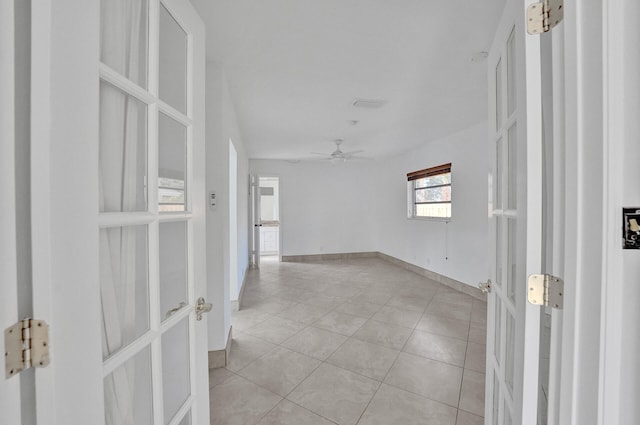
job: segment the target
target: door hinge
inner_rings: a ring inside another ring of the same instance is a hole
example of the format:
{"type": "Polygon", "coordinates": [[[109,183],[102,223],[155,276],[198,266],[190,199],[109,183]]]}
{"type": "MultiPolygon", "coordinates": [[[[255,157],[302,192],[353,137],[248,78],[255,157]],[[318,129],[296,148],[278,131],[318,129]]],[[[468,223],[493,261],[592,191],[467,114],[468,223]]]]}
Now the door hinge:
{"type": "Polygon", "coordinates": [[[545,274],[533,274],[529,276],[527,285],[528,291],[528,300],[531,304],[538,305],[547,306],[558,309],[562,309],[563,307],[564,281],[560,278],[545,274]]]}
{"type": "Polygon", "coordinates": [[[560,23],[563,18],[563,0],[542,0],[541,2],[531,4],[527,9],[527,32],[532,35],[540,34],[548,31],[560,23]]]}
{"type": "Polygon", "coordinates": [[[45,321],[26,318],[20,321],[5,330],[4,335],[5,359],[5,377],[7,379],[26,369],[33,367],[46,367],[49,363],[49,326],[45,321]]]}

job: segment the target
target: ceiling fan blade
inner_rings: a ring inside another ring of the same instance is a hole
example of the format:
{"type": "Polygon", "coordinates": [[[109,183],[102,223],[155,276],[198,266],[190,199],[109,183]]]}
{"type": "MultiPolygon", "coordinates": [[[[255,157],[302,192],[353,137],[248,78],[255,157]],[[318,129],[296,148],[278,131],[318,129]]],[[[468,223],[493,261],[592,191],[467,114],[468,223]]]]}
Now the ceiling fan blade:
{"type": "Polygon", "coordinates": [[[351,156],[365,151],[361,150],[354,150],[356,151],[345,152],[341,153],[345,156],[351,156]]]}
{"type": "Polygon", "coordinates": [[[316,155],[320,155],[328,158],[332,158],[332,156],[328,154],[325,153],[311,152],[311,154],[316,155]]]}
{"type": "Polygon", "coordinates": [[[372,160],[372,158],[368,157],[353,155],[355,156],[348,156],[347,159],[350,160],[372,160]]]}

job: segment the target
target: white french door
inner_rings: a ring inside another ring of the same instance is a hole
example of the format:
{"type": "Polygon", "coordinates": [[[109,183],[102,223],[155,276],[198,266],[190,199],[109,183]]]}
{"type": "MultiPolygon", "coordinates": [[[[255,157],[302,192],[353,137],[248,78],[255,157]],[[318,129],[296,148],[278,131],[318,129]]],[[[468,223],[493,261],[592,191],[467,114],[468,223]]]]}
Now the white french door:
{"type": "Polygon", "coordinates": [[[199,310],[207,310],[206,293],[204,154],[204,79],[205,69],[204,26],[188,0],[83,0],[34,3],[32,18],[32,181],[33,287],[35,316],[50,323],[50,366],[36,373],[37,419],[41,424],[174,425],[209,424],[207,344],[206,320],[200,320],[199,310]]]}
{"type": "Polygon", "coordinates": [[[205,294],[204,193],[203,139],[197,122],[201,117],[204,98],[195,94],[203,89],[203,25],[187,0],[124,1],[102,0],[100,20],[101,24],[99,187],[99,248],[105,417],[107,425],[134,424],[155,424],[184,425],[208,423],[208,397],[206,353],[206,327],[197,311],[199,298],[205,294]]]}
{"type": "Polygon", "coordinates": [[[528,274],[540,273],[542,248],[542,171],[540,64],[540,51],[539,38],[528,36],[524,27],[526,3],[521,0],[506,3],[488,58],[489,76],[489,155],[490,161],[489,228],[493,257],[490,268],[491,289],[488,299],[488,312],[485,423],[493,425],[537,424],[537,406],[540,320],[539,307],[527,303],[526,283],[528,274]]]}

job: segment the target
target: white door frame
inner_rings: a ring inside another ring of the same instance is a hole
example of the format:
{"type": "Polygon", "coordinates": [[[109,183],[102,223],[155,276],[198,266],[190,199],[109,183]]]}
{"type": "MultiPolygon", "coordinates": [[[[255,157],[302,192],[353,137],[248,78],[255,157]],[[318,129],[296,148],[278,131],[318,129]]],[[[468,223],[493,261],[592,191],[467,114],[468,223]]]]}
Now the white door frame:
{"type": "MultiPolygon", "coordinates": [[[[547,145],[550,149],[553,163],[550,165],[553,173],[551,182],[553,186],[552,208],[549,212],[552,230],[548,243],[552,248],[551,269],[544,271],[556,276],[564,276],[565,234],[565,219],[566,207],[564,202],[566,190],[565,177],[566,152],[565,147],[565,127],[564,54],[564,24],[560,23],[551,34],[551,63],[551,81],[544,81],[545,84],[551,84],[553,116],[553,124],[551,146],[547,145]]],[[[559,394],[561,370],[563,314],[563,310],[553,309],[551,313],[551,332],[549,369],[548,408],[547,413],[548,425],[560,425],[559,414],[561,406],[559,394]]]]}
{"type": "MultiPolygon", "coordinates": [[[[624,334],[624,330],[628,323],[624,313],[625,297],[631,296],[624,285],[636,285],[631,276],[625,275],[625,264],[620,246],[620,211],[629,200],[629,182],[625,182],[625,173],[632,174],[625,170],[625,146],[637,143],[637,134],[630,134],[625,118],[636,115],[627,109],[628,84],[637,86],[639,79],[629,64],[640,60],[635,40],[629,40],[629,31],[625,26],[629,19],[624,17],[630,13],[628,0],[605,0],[603,8],[603,88],[603,137],[604,151],[603,226],[605,233],[603,259],[602,318],[600,347],[599,406],[598,424],[602,425],[609,424],[627,424],[631,413],[625,399],[637,399],[637,394],[630,396],[623,389],[623,371],[625,367],[624,353],[637,341],[624,334]]],[[[640,196],[635,195],[636,202],[640,202],[640,196]]],[[[637,13],[639,6],[634,6],[637,13]]]]}
{"type": "Polygon", "coordinates": [[[597,0],[587,0],[580,2],[566,2],[564,24],[565,46],[565,91],[566,141],[565,182],[567,188],[565,200],[565,253],[564,258],[565,302],[563,316],[563,337],[559,395],[560,401],[559,424],[574,425],[594,423],[594,418],[599,418],[599,364],[601,321],[602,317],[601,296],[603,270],[602,265],[603,254],[608,248],[603,245],[605,232],[609,231],[604,221],[602,202],[604,198],[602,179],[605,175],[603,165],[603,148],[602,45],[603,24],[602,13],[602,2],[597,0]]]}
{"type": "MultiPolygon", "coordinates": [[[[278,181],[277,202],[278,200],[278,219],[279,223],[278,228],[278,261],[282,261],[282,227],[281,229],[282,221],[281,194],[281,190],[280,183],[281,179],[279,175],[275,174],[257,174],[258,185],[260,185],[260,179],[264,178],[269,179],[277,179],[278,181]]],[[[261,197],[260,200],[260,221],[262,216],[262,208],[261,197]]],[[[258,195],[261,196],[261,191],[258,195]]]]}
{"type": "Polygon", "coordinates": [[[260,228],[261,224],[260,191],[260,185],[259,181],[260,177],[258,174],[250,174],[251,198],[251,210],[250,231],[252,236],[251,239],[251,251],[250,260],[253,267],[260,268],[260,228]]]}
{"type": "MultiPolygon", "coordinates": [[[[15,96],[14,77],[15,73],[14,28],[15,18],[13,1],[0,2],[0,90],[3,94],[0,98],[0,173],[0,196],[7,204],[0,209],[0,348],[4,353],[4,330],[18,321],[18,301],[15,203],[11,201],[16,196],[15,173],[15,96]]],[[[4,423],[21,424],[20,380],[18,376],[5,380],[4,362],[0,372],[0,420],[4,423]]]]}
{"type": "Polygon", "coordinates": [[[628,394],[623,385],[631,383],[638,385],[638,377],[624,376],[626,358],[629,362],[628,344],[637,344],[638,338],[624,332],[629,324],[624,309],[628,297],[638,297],[637,286],[621,247],[621,208],[631,199],[640,202],[640,196],[630,196],[624,174],[632,174],[625,168],[625,147],[637,146],[637,135],[626,132],[632,127],[626,120],[635,113],[627,110],[628,91],[637,89],[638,78],[629,67],[638,61],[636,39],[629,40],[628,14],[639,11],[635,3],[625,0],[565,2],[565,36],[566,184],[566,201],[565,224],[565,308],[564,312],[561,377],[559,390],[560,404],[558,424],[575,425],[594,422],[600,425],[636,423],[637,415],[636,394],[628,394]]]}
{"type": "Polygon", "coordinates": [[[229,252],[229,287],[230,301],[238,301],[239,296],[238,265],[238,228],[237,224],[238,210],[238,158],[237,151],[233,143],[232,139],[228,139],[228,167],[229,173],[228,180],[229,184],[228,191],[229,195],[228,197],[229,234],[228,238],[229,252]]]}
{"type": "Polygon", "coordinates": [[[34,316],[50,324],[50,358],[53,365],[36,371],[37,423],[65,424],[102,423],[104,416],[103,410],[95,407],[103,404],[100,328],[95,320],[77,320],[84,317],[93,317],[100,309],[100,295],[95,272],[98,267],[98,237],[96,224],[98,199],[98,179],[91,163],[74,159],[98,157],[97,143],[86,143],[98,140],[98,108],[99,0],[78,2],[32,2],[32,115],[31,120],[32,217],[33,304],[34,316]],[[69,303],[69,299],[76,300],[74,311],[59,308],[69,303]],[[89,193],[88,188],[95,188],[89,196],[77,197],[77,193],[89,193]],[[84,348],[81,354],[77,348],[80,336],[84,348]],[[70,234],[64,230],[70,228],[77,229],[70,234]]]}

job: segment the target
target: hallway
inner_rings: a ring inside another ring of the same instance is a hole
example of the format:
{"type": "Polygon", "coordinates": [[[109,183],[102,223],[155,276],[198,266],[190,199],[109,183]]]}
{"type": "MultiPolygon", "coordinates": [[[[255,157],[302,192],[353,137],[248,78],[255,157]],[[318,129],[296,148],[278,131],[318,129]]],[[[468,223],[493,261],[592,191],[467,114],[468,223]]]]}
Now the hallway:
{"type": "Polygon", "coordinates": [[[364,258],[311,263],[279,263],[273,260],[263,261],[259,270],[249,270],[242,310],[232,314],[233,339],[228,367],[210,370],[211,423],[215,425],[290,425],[371,424],[478,425],[483,424],[485,368],[486,303],[478,300],[377,258],[364,258]]]}

